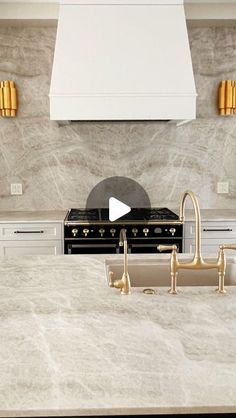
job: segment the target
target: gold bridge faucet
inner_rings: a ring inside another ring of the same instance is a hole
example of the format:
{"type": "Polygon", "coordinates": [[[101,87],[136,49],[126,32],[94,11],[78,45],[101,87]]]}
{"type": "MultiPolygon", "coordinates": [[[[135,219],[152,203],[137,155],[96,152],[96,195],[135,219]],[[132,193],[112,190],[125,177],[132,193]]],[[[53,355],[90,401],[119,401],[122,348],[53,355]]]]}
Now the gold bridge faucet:
{"type": "Polygon", "coordinates": [[[227,246],[228,245],[221,245],[218,254],[218,258],[216,262],[208,263],[203,260],[201,253],[201,218],[199,204],[197,199],[194,193],[190,191],[186,191],[183,195],[181,200],[180,207],[180,219],[183,223],[184,221],[185,201],[188,196],[191,200],[194,208],[195,216],[195,253],[193,259],[189,262],[179,262],[177,255],[177,245],[160,245],[156,248],[160,251],[172,250],[171,259],[171,287],[168,292],[172,294],[177,294],[177,288],[176,290],[178,271],[181,269],[196,270],[213,269],[217,269],[218,273],[219,280],[219,284],[217,290],[220,293],[225,293],[224,285],[224,281],[226,266],[226,261],[224,251],[224,249],[236,249],[236,245],[232,244],[227,246]]]}
{"type": "Polygon", "coordinates": [[[120,230],[119,245],[124,247],[124,271],[121,279],[113,281],[113,272],[109,272],[109,285],[110,287],[114,287],[120,289],[122,295],[125,295],[130,294],[130,288],[131,288],[129,275],[128,272],[128,247],[127,243],[126,230],[123,228],[120,230]]]}

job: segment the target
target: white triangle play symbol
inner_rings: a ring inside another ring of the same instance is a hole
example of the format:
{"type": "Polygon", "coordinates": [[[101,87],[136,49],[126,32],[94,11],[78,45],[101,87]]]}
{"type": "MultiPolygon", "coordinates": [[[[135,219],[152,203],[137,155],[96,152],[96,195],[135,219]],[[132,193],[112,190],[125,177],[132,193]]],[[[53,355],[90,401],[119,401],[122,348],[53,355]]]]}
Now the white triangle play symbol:
{"type": "Polygon", "coordinates": [[[131,211],[131,208],[127,205],[124,203],[113,197],[109,198],[109,219],[111,222],[115,221],[131,211]]]}

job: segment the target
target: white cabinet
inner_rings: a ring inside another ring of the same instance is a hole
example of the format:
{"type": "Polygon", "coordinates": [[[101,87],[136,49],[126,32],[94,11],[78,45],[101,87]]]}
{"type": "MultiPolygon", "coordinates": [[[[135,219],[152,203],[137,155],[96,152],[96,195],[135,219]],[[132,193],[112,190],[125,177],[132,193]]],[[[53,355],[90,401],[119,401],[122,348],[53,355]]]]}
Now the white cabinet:
{"type": "MultiPolygon", "coordinates": [[[[201,229],[202,244],[201,246],[203,255],[205,253],[217,254],[218,248],[219,250],[219,245],[223,244],[236,243],[236,221],[215,221],[209,222],[202,222],[201,229]]],[[[193,253],[195,250],[195,223],[186,221],[184,227],[184,252],[189,253],[193,253]]],[[[230,253],[236,257],[236,252],[227,250],[227,254],[230,253]]]]}
{"type": "Polygon", "coordinates": [[[12,223],[0,224],[0,254],[9,256],[26,255],[55,255],[63,253],[63,227],[62,223],[51,222],[39,223],[16,223],[12,223]]]}

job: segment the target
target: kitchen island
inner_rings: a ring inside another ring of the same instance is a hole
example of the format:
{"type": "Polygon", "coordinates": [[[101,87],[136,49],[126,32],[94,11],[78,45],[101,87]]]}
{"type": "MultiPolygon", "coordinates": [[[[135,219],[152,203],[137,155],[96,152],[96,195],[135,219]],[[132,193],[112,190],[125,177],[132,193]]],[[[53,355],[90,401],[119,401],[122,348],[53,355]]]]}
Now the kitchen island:
{"type": "Polygon", "coordinates": [[[217,412],[236,412],[236,287],[229,287],[226,295],[215,294],[210,287],[186,287],[176,296],[169,295],[166,288],[157,288],[157,294],[149,295],[143,293],[143,288],[132,288],[132,295],[122,297],[118,290],[108,287],[105,274],[104,260],[115,255],[63,256],[46,256],[1,259],[0,268],[0,377],[0,417],[114,415],[217,412]]]}

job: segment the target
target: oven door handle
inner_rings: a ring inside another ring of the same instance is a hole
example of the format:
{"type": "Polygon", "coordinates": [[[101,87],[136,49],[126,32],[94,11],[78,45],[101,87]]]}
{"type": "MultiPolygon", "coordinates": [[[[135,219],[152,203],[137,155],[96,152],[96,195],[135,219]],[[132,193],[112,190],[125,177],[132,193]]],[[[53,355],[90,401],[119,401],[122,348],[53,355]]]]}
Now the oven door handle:
{"type": "Polygon", "coordinates": [[[116,244],[97,244],[89,243],[89,245],[83,244],[67,244],[68,254],[73,254],[73,249],[81,249],[92,248],[96,249],[105,248],[114,248],[116,253],[119,253],[119,246],[116,244]]]}
{"type": "MultiPolygon", "coordinates": [[[[153,252],[159,253],[159,251],[157,249],[158,243],[154,243],[150,244],[144,243],[146,244],[131,244],[130,247],[130,253],[134,252],[134,253],[136,252],[135,249],[144,248],[142,249],[148,248],[152,249],[152,248],[156,250],[153,252]]],[[[178,245],[177,246],[177,252],[179,252],[180,246],[179,242],[178,242],[174,244],[178,245]]],[[[170,251],[167,252],[171,252],[171,249],[170,251]]],[[[167,245],[169,245],[168,243],[167,245]]],[[[160,241],[159,242],[160,244],[160,241]]]]}

